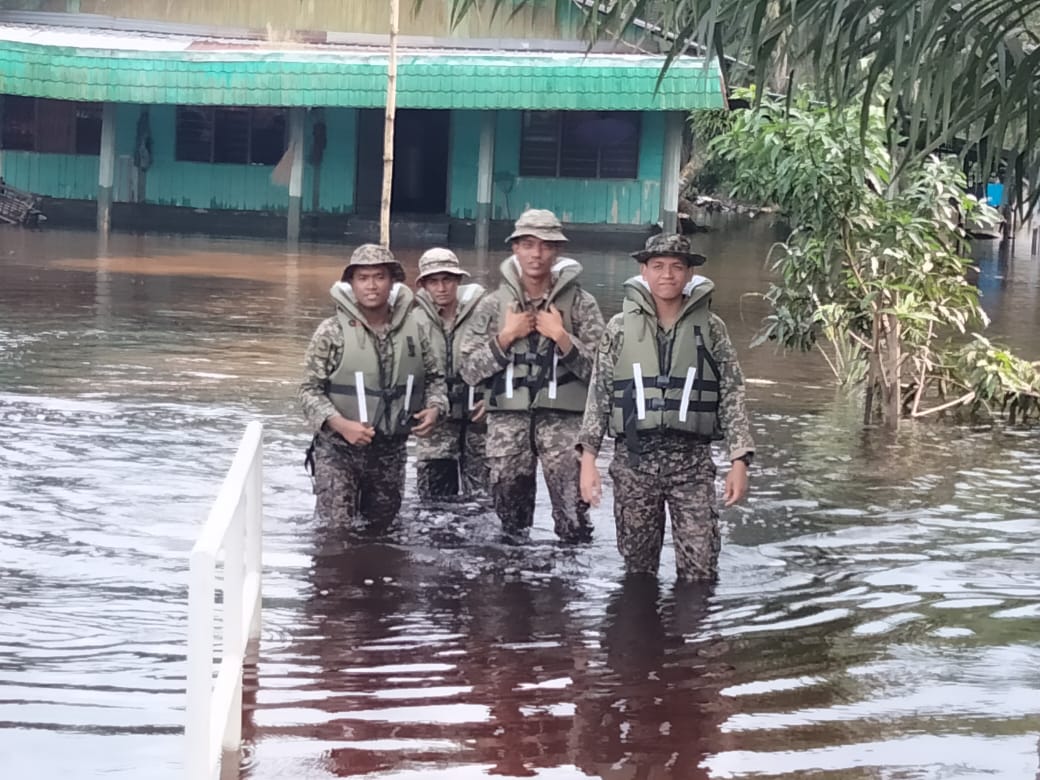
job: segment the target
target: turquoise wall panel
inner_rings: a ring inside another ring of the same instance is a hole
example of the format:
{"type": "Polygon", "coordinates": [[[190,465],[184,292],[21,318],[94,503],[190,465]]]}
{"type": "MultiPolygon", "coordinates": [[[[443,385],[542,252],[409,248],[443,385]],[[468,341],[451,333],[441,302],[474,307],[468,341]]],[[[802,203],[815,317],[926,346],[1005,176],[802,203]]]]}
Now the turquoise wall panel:
{"type": "MultiPolygon", "coordinates": [[[[356,186],[357,128],[357,110],[350,108],[327,108],[322,111],[326,129],[326,143],[320,168],[318,203],[318,211],[328,213],[350,213],[354,210],[356,186]]],[[[305,212],[315,212],[314,183],[315,166],[310,163],[314,128],[319,112],[309,112],[305,140],[305,164],[303,190],[303,207],[305,212]]]]}
{"type": "Polygon", "coordinates": [[[98,183],[98,157],[90,155],[46,154],[3,150],[2,155],[2,165],[0,173],[12,187],[55,198],[87,200],[96,198],[98,183]]]}
{"type": "MultiPolygon", "coordinates": [[[[663,151],[664,118],[662,114],[644,113],[642,123],[638,179],[583,179],[524,177],[518,175],[520,147],[520,112],[498,112],[495,153],[495,182],[492,211],[495,219],[513,220],[526,208],[547,208],[553,210],[565,223],[643,225],[658,221],[659,216],[661,167],[663,151]]],[[[461,205],[454,196],[452,202],[452,216],[464,216],[461,205]]],[[[459,143],[456,150],[465,154],[467,144],[475,145],[467,131],[465,140],[459,143]]],[[[454,166],[457,183],[461,175],[460,166],[454,166]]],[[[473,122],[479,128],[479,118],[473,122]]],[[[475,183],[472,197],[475,203],[475,183]]]]}
{"type": "Polygon", "coordinates": [[[136,138],[138,120],[143,108],[136,104],[127,104],[121,103],[116,105],[115,115],[116,119],[116,145],[117,155],[133,155],[136,138]]]}
{"type": "Polygon", "coordinates": [[[449,214],[458,219],[476,219],[477,175],[478,166],[481,111],[452,111],[451,116],[449,214]]]}
{"type": "MultiPolygon", "coordinates": [[[[213,209],[286,211],[288,199],[288,188],[271,182],[272,166],[213,164],[183,162],[175,160],[175,106],[149,106],[149,125],[152,142],[152,164],[146,174],[145,203],[213,209]]],[[[2,174],[12,186],[56,198],[92,200],[96,198],[98,177],[98,157],[90,155],[39,154],[27,152],[2,151],[2,174]]],[[[327,142],[321,169],[319,204],[322,212],[348,213],[353,211],[356,173],[356,109],[326,109],[327,142]]],[[[114,197],[117,202],[134,201],[137,184],[137,173],[132,162],[142,106],[119,103],[116,110],[116,146],[114,197]]],[[[304,195],[305,210],[313,210],[313,164],[305,165],[304,195]]],[[[305,160],[313,137],[313,119],[308,120],[305,141],[305,160]]]]}

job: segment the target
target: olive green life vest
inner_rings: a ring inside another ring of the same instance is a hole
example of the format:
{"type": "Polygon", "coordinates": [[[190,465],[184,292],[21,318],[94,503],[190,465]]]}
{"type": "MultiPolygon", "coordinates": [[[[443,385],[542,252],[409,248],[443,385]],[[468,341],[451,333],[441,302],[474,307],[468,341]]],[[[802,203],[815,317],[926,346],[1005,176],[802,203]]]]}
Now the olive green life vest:
{"type": "Polygon", "coordinates": [[[609,427],[614,437],[625,436],[629,452],[639,452],[639,433],[664,430],[685,433],[705,442],[721,439],[722,433],[718,418],[720,370],[712,354],[713,345],[710,335],[710,295],[714,288],[713,283],[699,276],[685,289],[686,301],[673,328],[664,341],[658,338],[659,325],[653,300],[645,283],[639,276],[625,282],[626,298],[623,304],[623,329],[621,349],[614,368],[613,403],[609,427]]]}
{"type": "Polygon", "coordinates": [[[411,312],[413,295],[405,285],[395,284],[391,291],[390,334],[389,343],[393,356],[392,376],[384,377],[376,347],[376,337],[357,305],[356,299],[348,283],[340,282],[333,286],[331,293],[337,305],[337,315],[343,335],[343,354],[339,365],[328,380],[327,395],[339,413],[350,420],[367,422],[386,436],[401,436],[410,433],[414,413],[421,409],[425,391],[425,371],[418,322],[411,312]]]}
{"type": "Polygon", "coordinates": [[[416,316],[425,318],[430,324],[432,348],[440,365],[445,369],[450,407],[448,418],[456,420],[467,419],[477,402],[483,399],[483,389],[467,385],[459,375],[461,343],[471,316],[477,305],[486,293],[486,289],[480,284],[472,283],[459,286],[457,293],[457,310],[450,336],[435,305],[426,290],[420,290],[415,294],[416,316]]]}
{"type": "MultiPolygon", "coordinates": [[[[587,383],[559,364],[560,356],[555,344],[536,332],[530,337],[517,340],[506,353],[509,360],[507,366],[491,378],[489,411],[524,411],[535,409],[583,412],[588,389],[587,383]]],[[[573,335],[573,307],[580,288],[576,280],[582,270],[581,265],[571,258],[560,258],[552,268],[554,283],[543,305],[554,304],[561,312],[564,328],[573,335]]],[[[515,257],[510,257],[500,266],[504,282],[494,293],[501,306],[500,322],[509,310],[524,305],[525,299],[520,280],[520,269],[515,257]]]]}

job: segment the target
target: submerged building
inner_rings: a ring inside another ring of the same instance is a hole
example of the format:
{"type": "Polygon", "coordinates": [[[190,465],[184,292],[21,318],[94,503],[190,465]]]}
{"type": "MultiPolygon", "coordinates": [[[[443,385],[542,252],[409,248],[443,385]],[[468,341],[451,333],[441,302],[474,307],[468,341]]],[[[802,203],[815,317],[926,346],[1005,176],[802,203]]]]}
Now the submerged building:
{"type": "MultiPolygon", "coordinates": [[[[9,185],[44,196],[49,218],[130,229],[155,228],[312,237],[373,234],[381,198],[384,124],[388,61],[385,8],[380,4],[319,0],[302,3],[219,4],[188,0],[177,4],[176,18],[148,11],[155,4],[137,0],[61,3],[79,13],[0,12],[0,175],[9,185]],[[259,30],[265,17],[280,26],[259,30]]],[[[724,105],[723,83],[715,61],[679,56],[661,78],[665,55],[653,50],[658,40],[637,30],[608,46],[587,47],[578,34],[586,3],[575,1],[572,14],[524,12],[450,26],[447,0],[427,0],[419,14],[404,11],[399,42],[392,212],[395,219],[459,238],[482,219],[505,225],[530,206],[552,209],[574,228],[645,230],[675,217],[683,122],[690,110],[724,105]]]]}

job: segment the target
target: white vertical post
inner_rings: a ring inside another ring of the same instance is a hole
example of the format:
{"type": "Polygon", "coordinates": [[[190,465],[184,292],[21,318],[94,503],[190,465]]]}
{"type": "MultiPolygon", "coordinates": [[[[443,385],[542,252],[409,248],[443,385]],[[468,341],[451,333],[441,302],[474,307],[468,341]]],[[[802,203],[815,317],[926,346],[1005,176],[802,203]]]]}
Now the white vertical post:
{"type": "Polygon", "coordinates": [[[261,591],[260,578],[262,531],[262,426],[256,421],[248,425],[237,453],[191,554],[189,592],[187,698],[185,730],[185,775],[188,780],[212,780],[221,761],[221,749],[235,751],[241,743],[242,697],[242,676],[248,640],[259,636],[261,591]],[[223,549],[223,601],[221,615],[223,637],[219,670],[214,680],[214,608],[217,555],[223,549]]]}
{"type": "Polygon", "coordinates": [[[664,138],[661,181],[661,193],[660,216],[663,233],[675,233],[678,229],[678,206],[679,196],[678,185],[681,166],[683,119],[682,112],[668,112],[665,116],[664,138]]]}
{"type": "Polygon", "coordinates": [[[248,632],[248,640],[259,639],[261,626],[262,559],[263,519],[263,487],[262,440],[258,442],[247,489],[247,508],[245,566],[246,579],[255,582],[255,594],[246,594],[254,601],[246,603],[245,607],[251,616],[248,632]]]}
{"type": "MultiPolygon", "coordinates": [[[[245,646],[243,596],[245,573],[245,526],[246,508],[243,502],[239,502],[228,530],[224,547],[222,621],[223,637],[222,660],[237,659],[240,675],[245,646]]],[[[242,687],[240,681],[235,686],[228,712],[222,747],[227,750],[237,750],[241,740],[241,699],[242,687]]]]}
{"type": "Polygon", "coordinates": [[[189,570],[187,692],[185,733],[186,749],[185,780],[198,780],[210,777],[210,703],[212,699],[214,590],[215,578],[214,574],[215,558],[209,552],[196,550],[191,554],[189,570]]]}
{"type": "Polygon", "coordinates": [[[305,108],[300,107],[290,108],[289,115],[290,148],[292,152],[289,182],[289,198],[287,222],[287,239],[290,244],[294,244],[298,242],[300,234],[302,207],[302,192],[304,157],[304,141],[306,118],[305,108]]]}
{"type": "Polygon", "coordinates": [[[111,209],[113,198],[115,163],[115,103],[105,102],[102,109],[102,122],[99,161],[99,175],[97,201],[97,231],[105,235],[109,232],[111,224],[111,209]]]}
{"type": "Polygon", "coordinates": [[[489,239],[489,229],[492,205],[495,131],[496,111],[484,111],[481,115],[478,160],[475,246],[480,247],[487,247],[489,239]]]}

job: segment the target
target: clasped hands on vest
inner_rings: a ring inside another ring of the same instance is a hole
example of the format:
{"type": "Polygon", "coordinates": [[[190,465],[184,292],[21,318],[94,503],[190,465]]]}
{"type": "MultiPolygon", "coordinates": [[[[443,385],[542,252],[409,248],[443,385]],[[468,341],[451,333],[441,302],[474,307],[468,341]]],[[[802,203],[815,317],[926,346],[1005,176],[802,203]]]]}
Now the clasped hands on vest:
{"type": "Polygon", "coordinates": [[[520,304],[514,304],[514,308],[507,309],[498,338],[498,343],[503,352],[509,350],[512,344],[536,331],[544,337],[554,342],[562,353],[567,354],[572,346],[569,335],[564,327],[562,314],[556,306],[551,304],[546,308],[535,311],[519,310],[520,304]]]}

